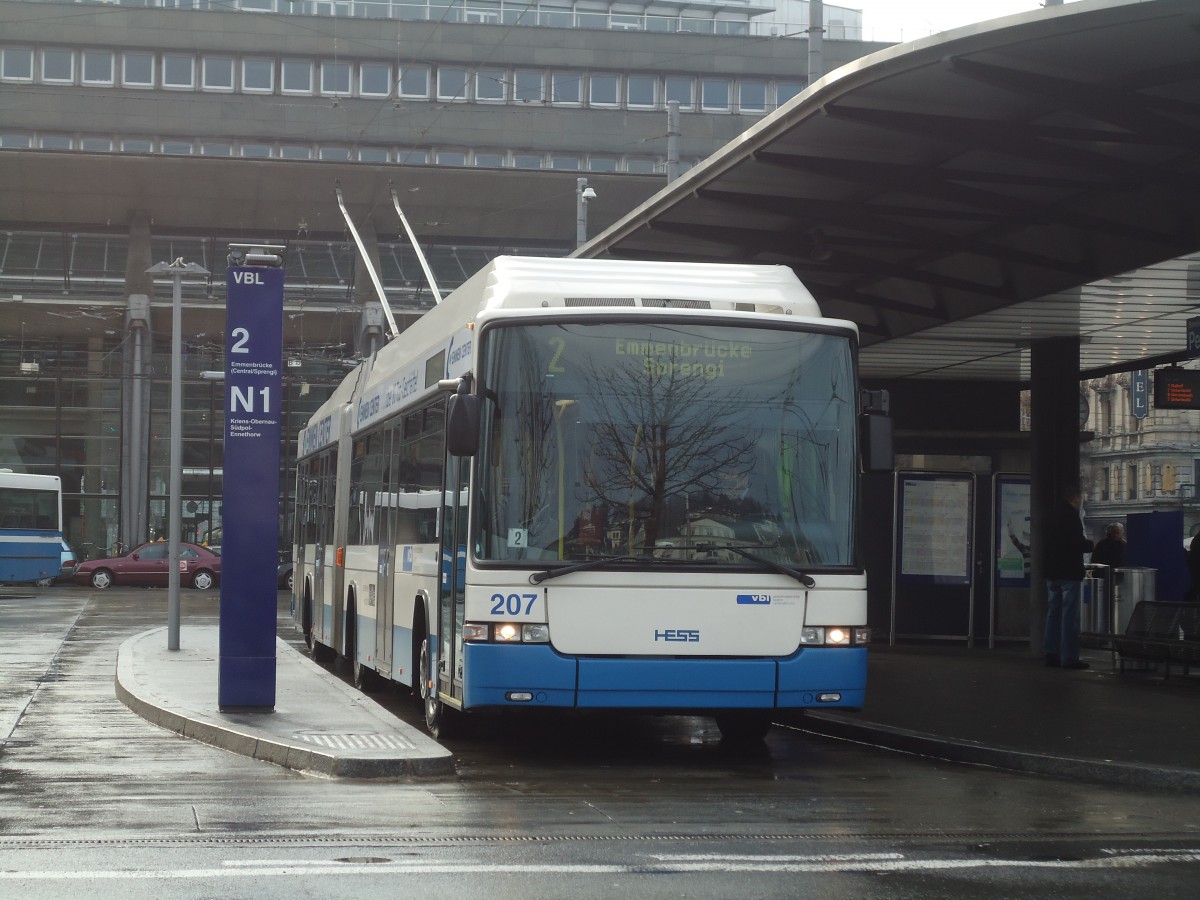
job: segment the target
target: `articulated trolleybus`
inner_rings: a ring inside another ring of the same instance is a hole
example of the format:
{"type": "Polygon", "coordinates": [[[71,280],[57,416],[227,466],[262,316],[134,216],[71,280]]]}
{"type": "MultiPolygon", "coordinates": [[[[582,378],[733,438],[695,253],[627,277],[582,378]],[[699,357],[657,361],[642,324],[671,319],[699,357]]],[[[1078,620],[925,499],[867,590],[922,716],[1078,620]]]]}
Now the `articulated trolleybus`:
{"type": "Polygon", "coordinates": [[[59,476],[19,473],[0,468],[0,584],[36,583],[55,577],[60,573],[62,540],[61,519],[61,482],[59,476]]]}
{"type": "Polygon", "coordinates": [[[502,257],[495,260],[346,378],[303,430],[299,443],[293,614],[318,660],[345,656],[364,690],[386,678],[415,688],[433,736],[446,736],[470,711],[525,708],[618,709],[715,715],[723,734],[760,738],[778,709],[862,706],[866,673],[866,582],[855,530],[858,480],[863,461],[858,442],[890,455],[889,422],[864,412],[855,374],[857,331],[850,322],[823,319],[810,294],[787,267],[502,257]]]}

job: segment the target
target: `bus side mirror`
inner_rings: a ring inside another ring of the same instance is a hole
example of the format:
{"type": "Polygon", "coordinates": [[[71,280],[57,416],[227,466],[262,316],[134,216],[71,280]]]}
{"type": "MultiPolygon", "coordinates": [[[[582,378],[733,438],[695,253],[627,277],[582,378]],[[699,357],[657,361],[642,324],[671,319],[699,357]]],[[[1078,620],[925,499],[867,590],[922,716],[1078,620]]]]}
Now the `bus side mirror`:
{"type": "Polygon", "coordinates": [[[890,398],[887,390],[861,390],[860,395],[860,440],[863,471],[868,472],[891,472],[894,467],[893,428],[890,412],[890,398]]]}
{"type": "Polygon", "coordinates": [[[466,392],[461,386],[458,392],[452,395],[448,401],[446,422],[447,448],[451,456],[470,457],[475,455],[478,449],[480,414],[480,397],[466,392]]]}
{"type": "Polygon", "coordinates": [[[888,416],[868,413],[861,416],[861,440],[863,468],[865,472],[891,472],[894,467],[893,434],[892,419],[888,416]]]}

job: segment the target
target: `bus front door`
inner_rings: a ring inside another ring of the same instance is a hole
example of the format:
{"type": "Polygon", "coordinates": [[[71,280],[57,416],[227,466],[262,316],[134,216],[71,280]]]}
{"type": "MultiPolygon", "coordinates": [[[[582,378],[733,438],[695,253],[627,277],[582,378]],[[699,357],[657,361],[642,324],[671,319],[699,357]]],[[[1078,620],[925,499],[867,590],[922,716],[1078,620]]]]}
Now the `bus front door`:
{"type": "Polygon", "coordinates": [[[451,701],[451,706],[460,706],[463,695],[462,632],[465,608],[465,559],[466,555],[469,460],[448,455],[443,496],[442,523],[439,552],[440,565],[437,657],[437,689],[443,700],[451,701]]]}

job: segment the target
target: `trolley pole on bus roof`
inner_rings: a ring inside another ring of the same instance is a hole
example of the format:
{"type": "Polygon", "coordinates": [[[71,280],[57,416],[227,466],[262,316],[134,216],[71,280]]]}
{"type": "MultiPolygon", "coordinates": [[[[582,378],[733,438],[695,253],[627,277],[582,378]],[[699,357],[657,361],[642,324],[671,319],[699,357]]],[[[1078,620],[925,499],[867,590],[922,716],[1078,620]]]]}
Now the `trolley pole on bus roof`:
{"type": "Polygon", "coordinates": [[[170,439],[168,589],[168,650],[180,650],[180,534],[182,527],[181,515],[182,445],[182,281],[185,274],[206,276],[211,273],[196,263],[185,263],[181,257],[170,263],[161,262],[147,270],[148,275],[169,274],[173,280],[172,305],[172,348],[170,406],[170,439]]]}

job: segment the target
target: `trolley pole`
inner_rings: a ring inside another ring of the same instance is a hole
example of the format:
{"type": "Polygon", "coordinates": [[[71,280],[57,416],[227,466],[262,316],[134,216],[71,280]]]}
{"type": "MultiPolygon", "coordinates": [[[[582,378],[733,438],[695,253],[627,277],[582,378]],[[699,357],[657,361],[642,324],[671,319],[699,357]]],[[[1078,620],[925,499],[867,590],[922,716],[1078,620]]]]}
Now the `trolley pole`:
{"type": "Polygon", "coordinates": [[[185,274],[204,276],[211,274],[199,264],[185,263],[181,257],[170,263],[161,262],[146,270],[149,275],[170,274],[173,280],[172,303],[172,340],[170,406],[170,436],[168,586],[168,650],[176,651],[180,649],[180,551],[182,474],[182,280],[185,274]]]}

